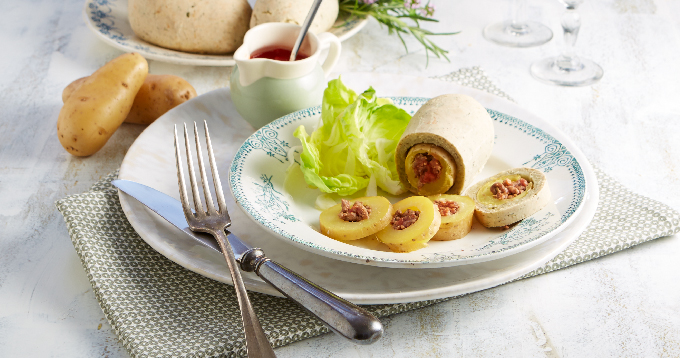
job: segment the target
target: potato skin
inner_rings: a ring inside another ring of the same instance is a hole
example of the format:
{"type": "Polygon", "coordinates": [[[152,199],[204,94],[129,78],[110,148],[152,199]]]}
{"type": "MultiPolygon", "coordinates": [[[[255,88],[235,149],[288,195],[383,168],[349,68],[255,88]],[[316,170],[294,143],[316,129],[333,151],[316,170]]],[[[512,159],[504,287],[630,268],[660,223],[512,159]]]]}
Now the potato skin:
{"type": "Polygon", "coordinates": [[[140,55],[136,53],[126,53],[112,60],[103,66],[85,80],[71,95],[64,104],[60,112],[57,124],[58,137],[63,147],[70,153],[77,156],[88,156],[100,150],[119,126],[123,123],[131,108],[135,97],[148,73],[148,65],[146,60],[140,55]]]}
{"type": "MultiPolygon", "coordinates": [[[[124,122],[128,123],[141,124],[146,125],[150,124],[169,110],[186,101],[197,96],[197,92],[190,83],[180,77],[172,75],[159,75],[149,74],[135,97],[132,108],[124,122]]],[[[62,100],[65,102],[76,89],[88,78],[84,77],[74,81],[65,88],[62,94],[62,100]]]]}
{"type": "Polygon", "coordinates": [[[172,75],[148,75],[142,86],[136,96],[130,112],[125,122],[130,123],[149,125],[162,115],[171,109],[197,96],[196,90],[187,81],[180,77],[172,75]]]}
{"type": "Polygon", "coordinates": [[[72,95],[72,93],[82,85],[88,77],[83,77],[76,80],[71,83],[65,88],[64,89],[62,93],[62,103],[66,103],[67,99],[72,95]]]}

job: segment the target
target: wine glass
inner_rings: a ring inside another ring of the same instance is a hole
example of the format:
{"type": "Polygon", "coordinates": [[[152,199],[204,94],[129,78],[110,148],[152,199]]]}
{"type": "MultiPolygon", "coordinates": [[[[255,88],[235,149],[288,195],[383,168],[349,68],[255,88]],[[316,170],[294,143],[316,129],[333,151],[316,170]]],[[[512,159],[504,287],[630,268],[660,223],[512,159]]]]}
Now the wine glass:
{"type": "Polygon", "coordinates": [[[497,44],[512,47],[529,47],[541,45],[551,40],[553,36],[552,31],[546,26],[540,23],[526,20],[526,0],[512,0],[512,19],[500,23],[496,23],[489,25],[483,30],[483,34],[486,39],[497,44]]]}
{"type": "Polygon", "coordinates": [[[581,58],[575,54],[574,47],[581,24],[580,16],[576,10],[579,5],[585,0],[559,0],[566,5],[566,11],[561,19],[561,24],[563,28],[566,46],[560,56],[543,59],[532,64],[530,70],[533,77],[543,82],[565,86],[584,86],[592,84],[600,80],[603,75],[603,69],[596,63],[590,60],[581,58]]]}

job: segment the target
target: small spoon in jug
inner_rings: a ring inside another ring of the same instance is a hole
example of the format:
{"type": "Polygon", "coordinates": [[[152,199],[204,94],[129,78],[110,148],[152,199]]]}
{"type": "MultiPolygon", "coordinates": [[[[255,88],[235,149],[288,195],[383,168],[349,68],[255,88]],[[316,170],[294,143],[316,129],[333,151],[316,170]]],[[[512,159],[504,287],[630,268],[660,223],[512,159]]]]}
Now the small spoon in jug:
{"type": "Polygon", "coordinates": [[[295,61],[297,54],[307,32],[321,4],[322,0],[314,0],[314,1],[308,13],[306,18],[303,23],[299,34],[291,53],[289,61],[295,61]]]}

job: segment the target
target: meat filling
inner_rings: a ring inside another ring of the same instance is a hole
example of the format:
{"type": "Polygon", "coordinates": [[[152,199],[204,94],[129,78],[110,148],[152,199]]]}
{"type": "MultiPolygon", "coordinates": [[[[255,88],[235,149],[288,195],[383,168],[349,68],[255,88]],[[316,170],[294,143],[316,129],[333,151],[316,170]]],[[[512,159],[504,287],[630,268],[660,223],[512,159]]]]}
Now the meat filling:
{"type": "Polygon", "coordinates": [[[402,211],[397,210],[392,219],[391,223],[392,227],[396,230],[403,230],[407,228],[413,224],[419,219],[420,211],[416,211],[408,209],[404,212],[400,212],[402,211]]]}
{"type": "Polygon", "coordinates": [[[437,180],[442,169],[440,162],[431,155],[424,153],[420,153],[415,155],[412,167],[415,173],[415,177],[419,179],[419,188],[428,183],[433,182],[437,180]]]}
{"type": "Polygon", "coordinates": [[[454,201],[442,199],[438,200],[436,200],[435,203],[437,206],[439,210],[441,216],[446,216],[453,215],[457,213],[460,207],[458,203],[454,201]]]}
{"type": "Polygon", "coordinates": [[[515,182],[513,182],[509,179],[506,178],[503,182],[497,182],[493,184],[490,188],[491,192],[495,198],[500,200],[513,198],[527,190],[528,185],[528,181],[526,179],[522,178],[515,182]]]}
{"type": "Polygon", "coordinates": [[[358,222],[364,220],[368,218],[371,212],[371,208],[359,201],[355,202],[350,207],[350,203],[347,199],[342,199],[341,204],[341,212],[337,215],[343,220],[349,222],[358,222]]]}

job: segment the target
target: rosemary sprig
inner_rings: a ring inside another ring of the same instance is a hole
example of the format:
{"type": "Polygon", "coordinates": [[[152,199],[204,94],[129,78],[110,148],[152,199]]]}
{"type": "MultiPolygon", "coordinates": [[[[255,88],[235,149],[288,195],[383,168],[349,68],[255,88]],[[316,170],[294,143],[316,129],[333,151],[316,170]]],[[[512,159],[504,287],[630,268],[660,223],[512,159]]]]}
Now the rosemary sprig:
{"type": "Polygon", "coordinates": [[[427,62],[429,65],[429,55],[431,51],[437,58],[443,58],[450,62],[446,55],[448,51],[441,48],[434,43],[428,36],[454,35],[459,32],[443,33],[434,33],[420,27],[420,21],[435,22],[439,21],[431,17],[434,13],[434,7],[428,2],[422,5],[419,0],[339,0],[339,9],[341,13],[347,15],[347,21],[355,17],[362,18],[369,16],[374,17],[381,25],[385,25],[388,29],[388,33],[397,35],[408,53],[409,50],[402,35],[411,35],[415,38],[425,47],[427,62]],[[410,20],[412,24],[407,23],[405,20],[410,20]]]}

